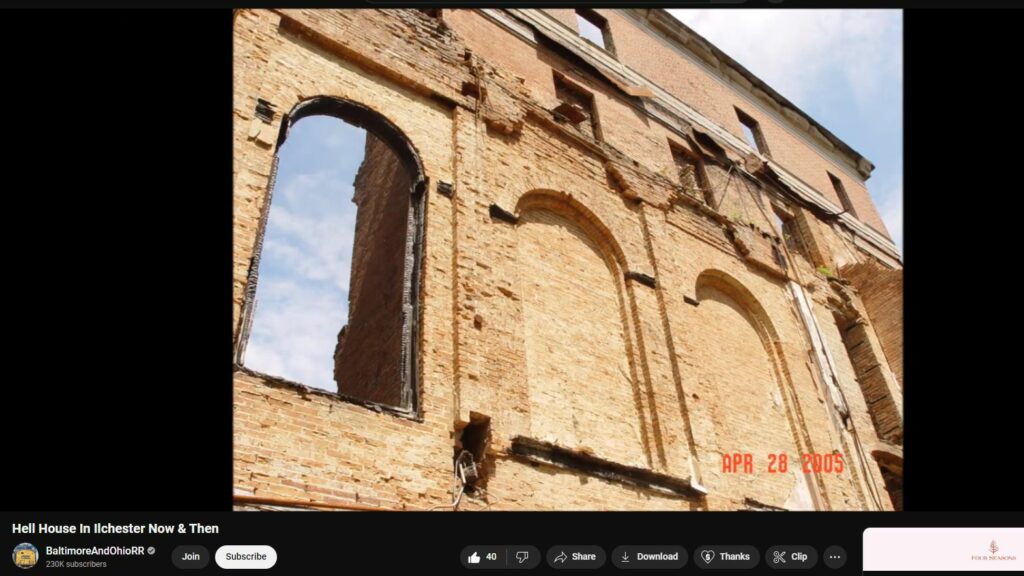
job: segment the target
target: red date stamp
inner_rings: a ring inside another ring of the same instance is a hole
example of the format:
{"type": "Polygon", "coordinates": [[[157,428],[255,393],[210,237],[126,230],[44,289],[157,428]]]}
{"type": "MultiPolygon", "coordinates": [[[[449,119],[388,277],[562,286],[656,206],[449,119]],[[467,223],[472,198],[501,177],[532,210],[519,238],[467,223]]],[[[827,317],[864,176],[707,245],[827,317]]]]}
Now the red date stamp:
{"type": "MultiPolygon", "coordinates": [[[[827,454],[811,453],[800,454],[799,459],[791,459],[786,453],[768,454],[765,470],[769,473],[788,473],[793,469],[797,469],[805,473],[842,473],[845,468],[844,461],[841,453],[836,452],[827,454]]],[[[723,454],[722,467],[722,473],[742,473],[747,474],[754,473],[755,469],[754,455],[748,453],[729,453],[723,454]]]]}

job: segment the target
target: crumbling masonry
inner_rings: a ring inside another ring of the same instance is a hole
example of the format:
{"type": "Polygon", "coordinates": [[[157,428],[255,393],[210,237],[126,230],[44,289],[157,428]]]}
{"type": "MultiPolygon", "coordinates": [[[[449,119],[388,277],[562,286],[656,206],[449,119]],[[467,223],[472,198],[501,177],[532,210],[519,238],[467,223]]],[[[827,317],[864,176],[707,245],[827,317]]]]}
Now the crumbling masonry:
{"type": "Polygon", "coordinates": [[[864,187],[873,165],[714,46],[661,10],[424,10],[238,10],[234,22],[234,485],[238,509],[279,509],[889,510],[902,507],[902,261],[864,187]],[[367,155],[356,181],[357,221],[349,324],[340,336],[335,359],[340,393],[328,393],[245,368],[245,352],[279,147],[294,123],[311,114],[329,114],[367,129],[367,155]],[[724,466],[734,454],[750,454],[754,470],[731,472],[724,466]],[[580,37],[581,16],[603,31],[605,42],[580,37]],[[801,454],[817,455],[805,473],[801,454]]]}

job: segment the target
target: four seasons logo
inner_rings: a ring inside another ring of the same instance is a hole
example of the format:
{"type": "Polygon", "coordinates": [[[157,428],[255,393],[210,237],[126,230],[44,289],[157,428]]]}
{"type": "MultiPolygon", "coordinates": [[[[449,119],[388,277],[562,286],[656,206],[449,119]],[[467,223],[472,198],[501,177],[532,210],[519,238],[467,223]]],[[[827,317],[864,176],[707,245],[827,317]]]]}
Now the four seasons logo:
{"type": "Polygon", "coordinates": [[[1012,554],[997,555],[1000,549],[998,543],[993,539],[987,547],[989,554],[983,555],[972,555],[970,560],[977,561],[1016,561],[1016,556],[1012,554]]]}

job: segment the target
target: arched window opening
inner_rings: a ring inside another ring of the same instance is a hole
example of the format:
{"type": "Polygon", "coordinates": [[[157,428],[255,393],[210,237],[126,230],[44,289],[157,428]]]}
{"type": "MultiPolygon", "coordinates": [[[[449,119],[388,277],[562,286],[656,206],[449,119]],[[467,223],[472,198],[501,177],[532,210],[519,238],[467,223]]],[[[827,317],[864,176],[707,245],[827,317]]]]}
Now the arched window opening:
{"type": "Polygon", "coordinates": [[[897,446],[902,444],[903,432],[901,415],[887,384],[883,371],[882,359],[868,338],[868,325],[861,320],[852,320],[834,310],[833,315],[854,370],[855,376],[862,392],[877,435],[882,440],[897,446]]]}
{"type": "Polygon", "coordinates": [[[276,162],[276,174],[251,274],[238,362],[251,371],[338,393],[346,397],[415,411],[415,345],[423,173],[418,159],[401,133],[384,118],[354,103],[319,97],[299,105],[284,121],[276,162]]]}
{"type": "Polygon", "coordinates": [[[903,510],[903,460],[897,456],[881,451],[874,451],[873,455],[879,467],[882,476],[894,510],[899,511],[903,510]]]}

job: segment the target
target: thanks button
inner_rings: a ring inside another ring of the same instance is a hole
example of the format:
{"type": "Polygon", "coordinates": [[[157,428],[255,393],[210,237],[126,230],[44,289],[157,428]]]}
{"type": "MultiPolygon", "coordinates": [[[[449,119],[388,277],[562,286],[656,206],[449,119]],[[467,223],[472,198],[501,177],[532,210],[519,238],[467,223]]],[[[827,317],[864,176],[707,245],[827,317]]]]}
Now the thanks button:
{"type": "Polygon", "coordinates": [[[274,566],[277,560],[277,554],[273,547],[262,545],[225,545],[217,549],[215,556],[215,560],[218,566],[223,569],[268,569],[274,566]]]}
{"type": "Polygon", "coordinates": [[[756,567],[760,559],[759,551],[754,547],[746,545],[708,545],[698,548],[694,556],[694,564],[703,569],[748,569],[756,567]]]}

